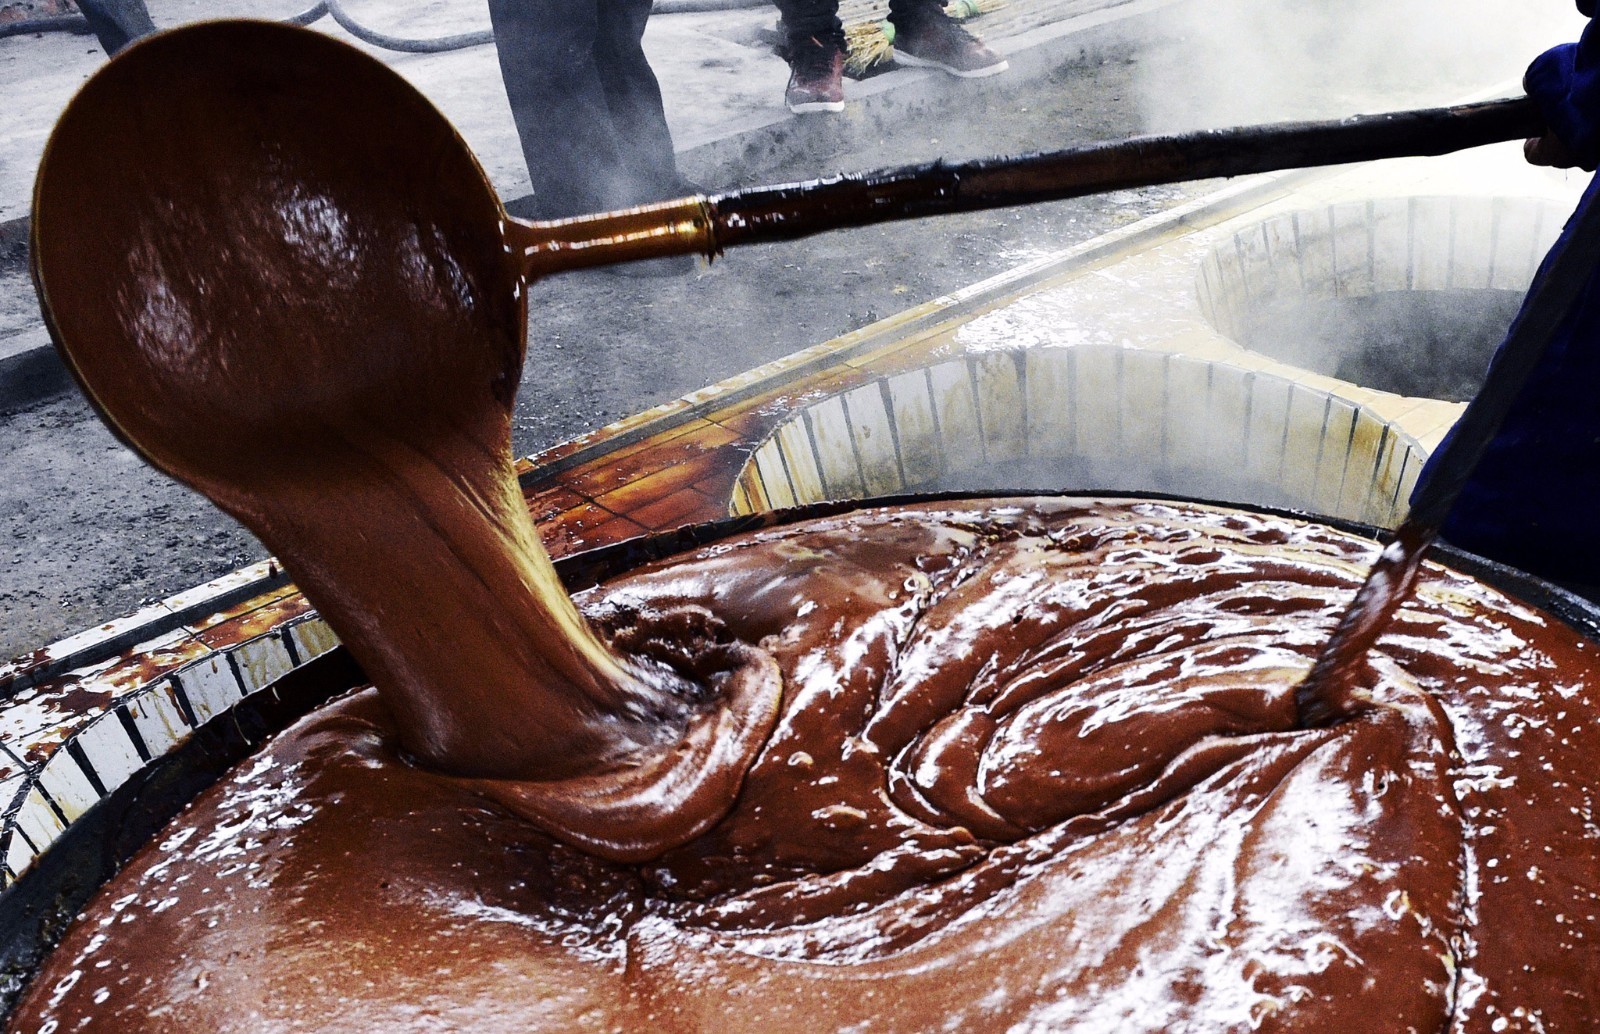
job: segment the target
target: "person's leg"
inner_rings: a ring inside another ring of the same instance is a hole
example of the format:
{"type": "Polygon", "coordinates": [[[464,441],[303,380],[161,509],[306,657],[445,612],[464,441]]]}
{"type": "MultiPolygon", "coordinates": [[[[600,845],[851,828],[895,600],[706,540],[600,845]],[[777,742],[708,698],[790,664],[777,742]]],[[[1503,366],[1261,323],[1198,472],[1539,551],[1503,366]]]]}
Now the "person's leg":
{"type": "Polygon", "coordinates": [[[641,42],[653,0],[603,0],[594,53],[598,73],[608,106],[618,154],[619,171],[625,175],[630,204],[664,199],[683,193],[658,82],[647,61],[641,42]]]}
{"type": "Polygon", "coordinates": [[[109,57],[134,40],[154,32],[155,27],[143,0],[80,0],[78,7],[109,57]]]}
{"type": "Polygon", "coordinates": [[[487,0],[505,86],[533,186],[535,212],[539,218],[558,218],[618,207],[624,194],[617,185],[618,151],[605,91],[594,57],[599,7],[615,0],[487,0]]]}
{"type": "Polygon", "coordinates": [[[890,0],[888,12],[890,20],[896,23],[897,27],[922,15],[944,13],[945,4],[943,0],[890,0]]]}
{"type": "Polygon", "coordinates": [[[787,49],[791,41],[814,39],[820,42],[835,42],[842,48],[844,44],[843,26],[838,16],[839,0],[775,0],[775,5],[780,13],[781,19],[780,27],[784,38],[782,46],[787,49]]]}

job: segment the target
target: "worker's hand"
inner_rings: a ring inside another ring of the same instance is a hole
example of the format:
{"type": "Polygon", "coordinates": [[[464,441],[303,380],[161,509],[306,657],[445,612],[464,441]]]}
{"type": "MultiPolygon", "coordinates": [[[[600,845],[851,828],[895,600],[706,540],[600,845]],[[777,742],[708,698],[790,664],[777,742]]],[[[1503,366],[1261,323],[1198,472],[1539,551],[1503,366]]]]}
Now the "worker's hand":
{"type": "MultiPolygon", "coordinates": [[[[1587,140],[1597,126],[1596,115],[1600,115],[1595,102],[1600,100],[1594,89],[1600,80],[1591,74],[1584,76],[1584,104],[1573,107],[1573,69],[1576,53],[1583,44],[1565,44],[1540,54],[1530,65],[1523,78],[1523,88],[1540,107],[1547,127],[1561,125],[1570,134],[1577,131],[1585,138],[1579,141],[1580,149],[1591,150],[1587,140]],[[1569,111],[1583,112],[1582,120],[1558,117],[1569,111]]],[[[1581,168],[1592,173],[1596,168],[1596,157],[1582,158],[1551,128],[1546,128],[1542,135],[1524,141],[1524,156],[1530,164],[1561,169],[1581,168]]],[[[1598,22],[1585,31],[1585,40],[1589,40],[1600,26],[1598,22]]]]}
{"type": "Polygon", "coordinates": [[[1578,167],[1588,171],[1595,171],[1596,166],[1592,163],[1586,164],[1580,162],[1566,145],[1555,134],[1547,132],[1542,136],[1526,140],[1524,144],[1524,154],[1528,162],[1534,165],[1566,169],[1578,167]]]}

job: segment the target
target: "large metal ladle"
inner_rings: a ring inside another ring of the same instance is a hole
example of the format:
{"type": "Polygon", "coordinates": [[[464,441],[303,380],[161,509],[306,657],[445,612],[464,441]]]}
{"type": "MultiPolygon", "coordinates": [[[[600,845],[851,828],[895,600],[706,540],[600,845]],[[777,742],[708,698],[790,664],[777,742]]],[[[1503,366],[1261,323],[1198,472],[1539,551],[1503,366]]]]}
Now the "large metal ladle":
{"type": "Polygon", "coordinates": [[[1407,154],[1428,154],[1537,134],[1538,121],[1527,101],[1144,140],[1022,158],[934,165],[672,202],[556,223],[525,224],[508,218],[472,155],[446,119],[396,73],[359,51],[315,32],[272,23],[210,21],[154,35],[123,51],[88,82],[64,112],[48,144],[35,189],[31,252],[35,282],[50,331],[82,387],[116,433],[158,468],[204,493],[260,536],[367,669],[421,759],[464,775],[540,782],[521,805],[560,835],[615,857],[643,858],[688,838],[718,819],[775,719],[779,689],[775,668],[760,651],[730,652],[698,676],[718,688],[710,699],[672,689],[604,647],[560,591],[512,474],[509,417],[525,354],[526,280],[565,269],[807,235],[837,227],[1068,197],[1152,183],[1407,154]]]}
{"type": "Polygon", "coordinates": [[[734,646],[700,651],[696,686],[606,648],[575,610],[546,557],[513,473],[509,420],[525,349],[524,261],[505,216],[468,149],[441,115],[384,65],[314,32],[269,24],[212,22],[155,35],[118,54],[71,101],[48,143],[35,190],[32,267],[46,321],[70,368],[114,432],[155,466],[203,493],[261,537],[364,667],[397,719],[408,750],[439,769],[471,778],[565,839],[620,859],[645,858],[704,829],[723,814],[774,719],[782,686],[770,657],[734,646]]]}

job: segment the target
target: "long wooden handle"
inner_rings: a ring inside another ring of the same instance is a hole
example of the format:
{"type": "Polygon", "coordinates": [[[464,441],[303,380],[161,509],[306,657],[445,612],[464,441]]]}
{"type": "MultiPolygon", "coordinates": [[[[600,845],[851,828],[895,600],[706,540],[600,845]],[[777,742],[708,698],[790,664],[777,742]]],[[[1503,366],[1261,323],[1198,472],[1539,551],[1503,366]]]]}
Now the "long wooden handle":
{"type": "Polygon", "coordinates": [[[1135,187],[1397,157],[1438,155],[1481,145],[1538,136],[1545,127],[1533,102],[1526,97],[1460,106],[1357,116],[1341,120],[1283,123],[1137,138],[1046,153],[954,163],[937,162],[659,203],[632,210],[512,227],[530,275],[673,254],[717,254],[731,246],[802,237],[821,232],[897,220],[1058,200],[1135,187]]]}

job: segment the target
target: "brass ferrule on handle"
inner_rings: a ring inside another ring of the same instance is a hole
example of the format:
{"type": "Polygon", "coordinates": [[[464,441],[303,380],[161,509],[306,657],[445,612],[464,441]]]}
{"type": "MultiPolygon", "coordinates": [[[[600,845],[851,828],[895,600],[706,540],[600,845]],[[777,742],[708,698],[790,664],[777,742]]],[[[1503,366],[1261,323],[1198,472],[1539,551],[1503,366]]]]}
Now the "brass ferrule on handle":
{"type": "Polygon", "coordinates": [[[713,227],[713,212],[709,199],[702,196],[693,196],[616,211],[557,220],[525,223],[508,219],[507,238],[512,248],[519,251],[525,274],[530,281],[560,271],[687,254],[699,254],[710,258],[718,253],[713,227]]]}

